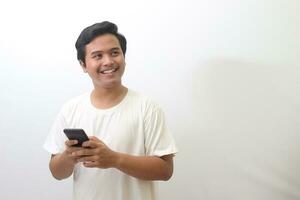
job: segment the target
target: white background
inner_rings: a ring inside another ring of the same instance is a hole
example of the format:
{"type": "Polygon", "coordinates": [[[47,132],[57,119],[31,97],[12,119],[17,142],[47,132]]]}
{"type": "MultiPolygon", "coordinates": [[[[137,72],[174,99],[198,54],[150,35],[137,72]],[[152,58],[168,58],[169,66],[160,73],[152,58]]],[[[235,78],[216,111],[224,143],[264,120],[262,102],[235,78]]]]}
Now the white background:
{"type": "Polygon", "coordinates": [[[277,200],[300,199],[300,153],[299,149],[300,113],[300,72],[299,68],[300,38],[300,0],[203,0],[99,1],[35,1],[31,0],[23,1],[0,1],[0,137],[0,199],[28,199],[59,200],[71,198],[72,179],[57,181],[51,177],[48,168],[49,154],[43,150],[42,146],[51,125],[62,104],[67,100],[92,88],[89,77],[82,72],[76,59],[75,42],[82,29],[96,22],[108,20],[117,24],[121,33],[127,37],[128,43],[127,64],[123,82],[130,88],[151,96],[160,103],[165,111],[170,127],[178,144],[180,152],[175,158],[175,171],[172,180],[160,183],[162,199],[248,200],[246,199],[277,200]]]}

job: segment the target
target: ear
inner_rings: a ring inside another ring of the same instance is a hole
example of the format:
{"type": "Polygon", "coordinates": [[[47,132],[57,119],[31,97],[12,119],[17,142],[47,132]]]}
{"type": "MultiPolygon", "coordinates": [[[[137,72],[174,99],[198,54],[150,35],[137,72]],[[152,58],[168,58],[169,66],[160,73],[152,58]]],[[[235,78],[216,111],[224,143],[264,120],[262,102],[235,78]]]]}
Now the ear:
{"type": "Polygon", "coordinates": [[[84,62],[80,60],[79,62],[85,74],[86,72],[87,74],[86,66],[84,62]]]}

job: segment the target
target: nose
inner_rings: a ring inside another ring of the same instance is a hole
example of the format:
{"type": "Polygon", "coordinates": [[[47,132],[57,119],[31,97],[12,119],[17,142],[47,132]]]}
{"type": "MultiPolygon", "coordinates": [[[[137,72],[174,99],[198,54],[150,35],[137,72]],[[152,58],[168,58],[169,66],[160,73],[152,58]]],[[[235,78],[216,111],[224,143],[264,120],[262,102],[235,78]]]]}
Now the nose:
{"type": "Polygon", "coordinates": [[[107,55],[106,54],[103,58],[103,65],[105,66],[109,66],[114,63],[113,58],[111,56],[107,55]]]}

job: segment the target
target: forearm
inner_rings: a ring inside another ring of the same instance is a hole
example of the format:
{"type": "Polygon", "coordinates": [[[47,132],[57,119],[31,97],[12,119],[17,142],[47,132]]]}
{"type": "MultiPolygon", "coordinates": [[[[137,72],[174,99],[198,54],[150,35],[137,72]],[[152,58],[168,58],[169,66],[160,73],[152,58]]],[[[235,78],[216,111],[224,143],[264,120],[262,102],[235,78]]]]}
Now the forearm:
{"type": "Polygon", "coordinates": [[[173,155],[166,155],[161,157],[153,156],[135,156],[118,152],[113,151],[106,146],[102,141],[95,137],[90,137],[90,140],[83,143],[82,145],[84,148],[74,153],[74,155],[81,158],[76,161],[82,162],[85,167],[93,168],[95,167],[104,169],[113,167],[129,175],[139,179],[146,180],[168,180],[172,176],[173,170],[173,155]]]}
{"type": "Polygon", "coordinates": [[[117,157],[118,157],[116,165],[116,168],[125,173],[136,178],[144,180],[169,180],[172,175],[173,171],[173,164],[172,155],[169,155],[165,157],[147,156],[132,156],[127,154],[117,153],[117,157]]]}
{"type": "Polygon", "coordinates": [[[59,180],[67,178],[72,175],[74,168],[74,167],[76,163],[70,159],[63,153],[61,154],[52,155],[49,165],[50,170],[54,178],[58,179],[59,180]]]}

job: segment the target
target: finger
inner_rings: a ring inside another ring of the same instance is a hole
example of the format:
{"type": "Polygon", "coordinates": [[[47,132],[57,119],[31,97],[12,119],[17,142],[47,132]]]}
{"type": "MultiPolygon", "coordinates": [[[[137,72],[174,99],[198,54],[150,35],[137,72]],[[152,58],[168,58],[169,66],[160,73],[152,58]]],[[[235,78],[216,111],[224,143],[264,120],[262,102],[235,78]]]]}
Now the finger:
{"type": "Polygon", "coordinates": [[[93,141],[102,141],[100,139],[95,136],[90,136],[89,139],[93,141]]]}
{"type": "Polygon", "coordinates": [[[94,151],[92,149],[82,148],[81,149],[81,150],[74,151],[72,154],[72,156],[90,156],[94,154],[94,151]]]}
{"type": "Polygon", "coordinates": [[[82,157],[75,152],[77,152],[83,149],[84,148],[78,147],[70,147],[68,148],[67,149],[67,150],[69,154],[73,159],[78,159],[82,157]]]}
{"type": "Polygon", "coordinates": [[[71,154],[76,151],[78,151],[84,148],[80,147],[67,146],[66,149],[67,152],[71,154]]]}
{"type": "Polygon", "coordinates": [[[65,144],[70,147],[73,145],[77,144],[79,142],[76,140],[67,140],[66,139],[65,144]]]}
{"type": "Polygon", "coordinates": [[[82,157],[76,160],[79,162],[93,162],[97,160],[97,157],[95,156],[86,156],[82,157]]]}
{"type": "Polygon", "coordinates": [[[88,140],[90,141],[85,141],[82,145],[82,147],[88,148],[86,147],[92,148],[96,148],[97,147],[99,142],[98,141],[88,140]]]}
{"type": "Polygon", "coordinates": [[[90,168],[94,168],[98,166],[98,162],[96,160],[95,162],[91,161],[86,161],[88,162],[83,162],[83,165],[86,167],[90,168]]]}

